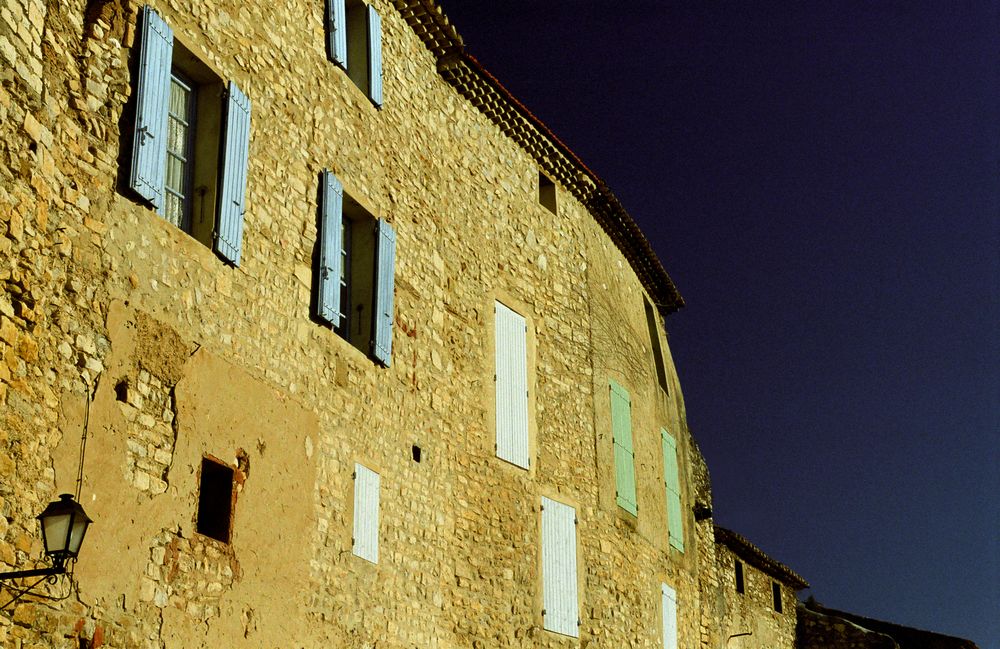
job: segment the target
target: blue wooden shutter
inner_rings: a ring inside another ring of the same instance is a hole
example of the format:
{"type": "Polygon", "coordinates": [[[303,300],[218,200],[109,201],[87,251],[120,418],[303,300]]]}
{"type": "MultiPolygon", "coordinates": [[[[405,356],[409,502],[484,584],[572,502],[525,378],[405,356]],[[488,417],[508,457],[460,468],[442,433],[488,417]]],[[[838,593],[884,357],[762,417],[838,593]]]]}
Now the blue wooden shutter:
{"type": "Polygon", "coordinates": [[[248,163],[250,124],[250,101],[239,89],[234,82],[230,81],[225,112],[225,123],[223,137],[220,187],[214,245],[216,251],[222,258],[236,266],[240,265],[248,163]]]}
{"type": "Polygon", "coordinates": [[[372,6],[368,4],[367,9],[368,39],[369,97],[376,106],[381,107],[383,102],[382,69],[381,22],[380,16],[372,6]]]}
{"type": "Polygon", "coordinates": [[[347,70],[347,44],[346,0],[327,0],[326,9],[327,49],[328,59],[347,70]]]}
{"type": "Polygon", "coordinates": [[[146,5],[142,10],[139,61],[136,95],[136,117],[130,174],[129,186],[151,203],[158,212],[163,211],[167,142],[167,125],[172,57],[173,34],[171,29],[161,17],[146,5]]]}
{"type": "Polygon", "coordinates": [[[499,302],[495,302],[496,419],[496,451],[498,457],[525,469],[529,468],[527,355],[525,318],[499,302]]]}
{"type": "Polygon", "coordinates": [[[616,482],[616,501],[620,507],[637,516],[637,505],[631,418],[629,393],[614,380],[610,380],[610,396],[616,482]]]}
{"type": "Polygon", "coordinates": [[[543,592],[543,627],[547,630],[573,637],[579,637],[579,616],[577,582],[576,513],[574,508],[543,496],[541,500],[542,506],[542,570],[543,592]]]}
{"type": "Polygon", "coordinates": [[[353,554],[373,563],[378,563],[379,511],[380,483],[380,475],[360,464],[355,464],[355,489],[353,527],[353,539],[352,550],[353,554]]]}
{"type": "Polygon", "coordinates": [[[683,519],[683,511],[681,505],[680,485],[676,441],[666,430],[661,429],[662,450],[663,454],[665,488],[666,496],[669,544],[683,553],[684,550],[683,519]]]}
{"type": "Polygon", "coordinates": [[[375,291],[374,333],[372,351],[374,358],[386,367],[390,367],[394,313],[394,272],[396,241],[396,236],[392,227],[387,221],[379,219],[376,226],[375,278],[376,282],[375,291]]]}
{"type": "Polygon", "coordinates": [[[675,590],[665,584],[661,584],[661,606],[663,622],[663,645],[664,649],[678,649],[677,595],[675,590]]]}
{"type": "Polygon", "coordinates": [[[342,248],[343,192],[342,184],[332,172],[324,170],[322,174],[321,185],[320,253],[319,258],[318,296],[316,302],[317,316],[335,328],[339,327],[343,316],[340,312],[341,288],[341,277],[343,270],[342,248]]]}

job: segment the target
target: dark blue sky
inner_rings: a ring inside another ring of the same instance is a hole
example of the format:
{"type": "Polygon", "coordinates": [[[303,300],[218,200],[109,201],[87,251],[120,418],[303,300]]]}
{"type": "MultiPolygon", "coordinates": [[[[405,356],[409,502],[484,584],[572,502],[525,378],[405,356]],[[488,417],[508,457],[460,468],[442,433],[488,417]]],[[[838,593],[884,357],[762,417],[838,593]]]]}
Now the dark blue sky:
{"type": "Polygon", "coordinates": [[[714,482],[716,522],[739,531],[812,582],[811,594],[827,606],[972,639],[984,649],[1000,649],[1000,260],[1000,2],[977,2],[569,2],[442,0],[471,52],[609,184],[648,236],[689,305],[666,321],[688,408],[689,423],[707,458],[714,482]]]}

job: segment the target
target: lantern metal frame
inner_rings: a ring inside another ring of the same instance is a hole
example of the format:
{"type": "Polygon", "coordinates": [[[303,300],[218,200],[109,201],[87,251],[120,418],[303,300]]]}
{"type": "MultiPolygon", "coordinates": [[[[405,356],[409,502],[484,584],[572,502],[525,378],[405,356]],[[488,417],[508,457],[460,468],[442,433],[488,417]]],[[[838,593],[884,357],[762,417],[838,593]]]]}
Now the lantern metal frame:
{"type": "Polygon", "coordinates": [[[60,494],[60,500],[50,502],[42,513],[37,516],[40,524],[46,556],[52,561],[52,567],[6,572],[0,573],[0,582],[8,580],[30,577],[52,577],[67,573],[66,565],[77,558],[88,528],[92,521],[87,515],[80,504],[75,501],[72,494],[60,494]],[[46,523],[51,522],[54,518],[68,516],[68,520],[65,524],[66,530],[65,537],[60,533],[58,537],[49,538],[46,523]]]}

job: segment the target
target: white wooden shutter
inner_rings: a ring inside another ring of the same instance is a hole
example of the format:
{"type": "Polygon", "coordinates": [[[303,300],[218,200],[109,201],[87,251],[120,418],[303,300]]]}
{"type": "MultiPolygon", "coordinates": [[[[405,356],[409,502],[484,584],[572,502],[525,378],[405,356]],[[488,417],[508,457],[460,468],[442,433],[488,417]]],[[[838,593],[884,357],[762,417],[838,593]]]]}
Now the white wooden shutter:
{"type": "Polygon", "coordinates": [[[496,448],[498,457],[525,469],[529,468],[526,322],[525,318],[497,301],[495,307],[496,401],[496,448]]]}
{"type": "Polygon", "coordinates": [[[676,591],[666,584],[661,584],[661,600],[663,623],[663,645],[664,649],[678,649],[677,598],[676,591]]]}
{"type": "Polygon", "coordinates": [[[577,581],[576,514],[573,507],[542,497],[542,569],[543,591],[543,626],[547,630],[573,637],[579,637],[579,619],[577,581]]]}
{"type": "Polygon", "coordinates": [[[355,484],[353,546],[353,554],[374,563],[378,563],[379,496],[380,488],[380,475],[360,464],[355,464],[355,484]]]}
{"type": "Polygon", "coordinates": [[[383,219],[379,219],[376,224],[375,276],[376,282],[374,300],[374,335],[372,341],[372,354],[385,368],[391,365],[392,336],[394,319],[394,283],[396,244],[396,235],[393,226],[383,219]]]}
{"type": "Polygon", "coordinates": [[[346,70],[348,53],[347,42],[346,0],[326,0],[327,35],[327,53],[329,59],[346,70]]]}

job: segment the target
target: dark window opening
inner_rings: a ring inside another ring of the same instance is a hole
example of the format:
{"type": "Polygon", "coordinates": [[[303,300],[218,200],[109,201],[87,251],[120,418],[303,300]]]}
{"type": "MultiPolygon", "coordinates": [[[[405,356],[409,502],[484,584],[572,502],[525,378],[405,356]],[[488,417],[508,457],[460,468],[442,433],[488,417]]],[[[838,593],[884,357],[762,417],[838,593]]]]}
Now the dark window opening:
{"type": "Polygon", "coordinates": [[[115,390],[116,400],[122,402],[128,402],[128,386],[127,381],[123,379],[116,384],[114,390],[115,390]]]}
{"type": "Polygon", "coordinates": [[[234,484],[234,469],[209,458],[203,458],[201,469],[197,523],[196,532],[226,543],[230,541],[234,484]]]}
{"type": "Polygon", "coordinates": [[[772,592],[773,596],[774,610],[779,613],[782,613],[782,602],[780,585],[776,582],[772,582],[772,592]]]}
{"type": "Polygon", "coordinates": [[[553,213],[557,213],[556,196],[556,189],[554,184],[555,183],[539,172],[538,193],[538,199],[539,203],[553,213]]]}
{"type": "Polygon", "coordinates": [[[735,566],[735,574],[736,592],[742,595],[745,591],[743,565],[740,561],[736,561],[735,566]]]}
{"type": "Polygon", "coordinates": [[[421,462],[422,450],[419,446],[413,444],[412,449],[412,457],[415,462],[419,463],[421,462]]]}
{"type": "Polygon", "coordinates": [[[658,381],[661,388],[669,394],[668,386],[659,334],[659,329],[655,312],[648,300],[644,300],[645,311],[649,335],[651,343],[651,348],[658,381]]]}

